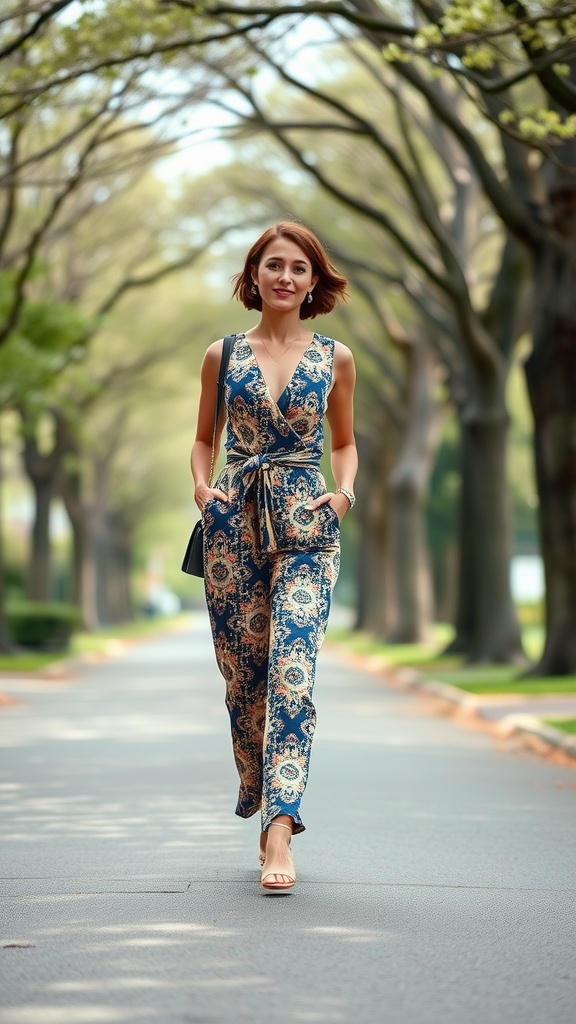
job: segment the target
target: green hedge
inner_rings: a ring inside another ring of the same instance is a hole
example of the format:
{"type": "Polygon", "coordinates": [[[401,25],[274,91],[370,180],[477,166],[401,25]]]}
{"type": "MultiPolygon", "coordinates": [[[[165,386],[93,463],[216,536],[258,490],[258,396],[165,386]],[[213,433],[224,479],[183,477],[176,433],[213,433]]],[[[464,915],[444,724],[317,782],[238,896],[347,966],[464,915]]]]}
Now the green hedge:
{"type": "Polygon", "coordinates": [[[76,606],[57,603],[44,603],[28,601],[15,601],[8,604],[6,611],[8,626],[13,642],[19,646],[36,650],[55,651],[65,651],[68,647],[71,636],[81,625],[80,611],[76,606]]]}

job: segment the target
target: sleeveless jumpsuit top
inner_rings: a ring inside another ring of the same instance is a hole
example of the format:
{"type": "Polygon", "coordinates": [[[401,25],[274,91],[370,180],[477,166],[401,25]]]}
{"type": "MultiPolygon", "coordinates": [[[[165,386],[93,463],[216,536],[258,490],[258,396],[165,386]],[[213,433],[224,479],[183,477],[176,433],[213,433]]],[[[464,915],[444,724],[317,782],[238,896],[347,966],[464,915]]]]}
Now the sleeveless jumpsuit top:
{"type": "Polygon", "coordinates": [[[223,513],[229,530],[243,534],[245,544],[265,555],[279,552],[339,547],[339,519],[334,509],[326,502],[314,511],[306,507],[308,502],[326,492],[326,484],[319,467],[323,449],[323,420],[333,379],[334,340],[315,333],[278,401],[273,400],[258,363],[244,334],[236,335],[225,383],[225,398],[227,411],[226,464],[214,485],[228,493],[228,508],[216,499],[210,499],[205,510],[208,525],[215,526],[223,513]]]}

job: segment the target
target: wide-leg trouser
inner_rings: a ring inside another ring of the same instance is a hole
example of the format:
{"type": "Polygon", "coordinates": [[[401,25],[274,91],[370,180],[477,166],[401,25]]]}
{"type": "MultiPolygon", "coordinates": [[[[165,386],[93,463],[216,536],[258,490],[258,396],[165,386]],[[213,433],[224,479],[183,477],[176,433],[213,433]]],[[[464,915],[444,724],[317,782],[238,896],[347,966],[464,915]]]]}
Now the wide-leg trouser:
{"type": "Polygon", "coordinates": [[[339,546],[301,551],[262,552],[255,550],[246,534],[219,528],[217,513],[205,527],[206,594],[218,666],[226,682],[226,704],[230,718],[234,757],[241,781],[236,814],[246,818],[261,810],[263,831],[278,814],[292,816],[295,833],[305,830],[300,815],[300,805],[308,777],[310,753],[317,718],[312,699],[317,655],[325,634],[332,594],[339,567],[339,546]]]}

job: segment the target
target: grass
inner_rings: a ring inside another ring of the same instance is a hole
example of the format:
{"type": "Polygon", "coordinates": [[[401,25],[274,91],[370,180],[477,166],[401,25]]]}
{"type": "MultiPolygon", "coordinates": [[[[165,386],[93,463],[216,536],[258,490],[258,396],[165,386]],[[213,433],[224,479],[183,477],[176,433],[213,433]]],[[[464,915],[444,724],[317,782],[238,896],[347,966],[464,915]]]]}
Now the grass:
{"type": "Polygon", "coordinates": [[[72,640],[69,653],[72,656],[87,653],[101,653],[109,649],[112,642],[116,640],[135,640],[144,638],[185,623],[189,616],[185,613],[176,616],[152,618],[148,617],[125,624],[100,630],[94,633],[86,632],[75,634],[72,640]]]}
{"type": "Polygon", "coordinates": [[[576,693],[576,676],[558,677],[525,677],[522,670],[515,666],[495,666],[491,665],[469,666],[460,665],[452,667],[427,667],[421,672],[424,677],[446,682],[463,690],[477,695],[516,694],[530,696],[534,695],[576,693]]]}
{"type": "Polygon", "coordinates": [[[184,613],[173,617],[143,618],[121,626],[107,628],[94,633],[78,633],[73,636],[68,650],[64,652],[24,652],[11,655],[0,654],[0,672],[9,672],[22,673],[39,671],[54,662],[89,653],[105,653],[111,649],[114,641],[121,640],[142,639],[171,628],[176,628],[187,621],[188,615],[184,613]]]}
{"type": "Polygon", "coordinates": [[[384,657],[392,665],[414,665],[434,660],[437,652],[450,641],[452,633],[452,627],[442,624],[436,624],[433,630],[433,638],[429,644],[385,644],[369,634],[340,628],[328,630],[327,639],[336,643],[345,645],[347,649],[355,653],[380,656],[384,657]]]}
{"type": "Polygon", "coordinates": [[[54,653],[41,652],[37,653],[20,653],[12,655],[0,654],[0,671],[22,673],[38,671],[47,665],[51,663],[62,659],[62,653],[54,653]]]}
{"type": "MultiPolygon", "coordinates": [[[[328,631],[328,639],[344,646],[350,651],[371,656],[379,656],[386,664],[396,667],[415,667],[424,678],[444,682],[478,695],[513,694],[531,696],[535,695],[576,693],[576,676],[558,677],[526,677],[523,670],[517,666],[503,665],[466,665],[460,656],[442,654],[452,635],[451,627],[441,624],[434,627],[432,641],[428,644],[400,645],[386,644],[369,635],[344,629],[337,629],[328,631]]],[[[542,648],[543,632],[541,625],[532,623],[523,627],[523,641],[526,652],[533,659],[537,658],[542,648]]]]}
{"type": "Polygon", "coordinates": [[[569,734],[576,734],[576,717],[571,719],[542,719],[546,724],[569,734]]]}

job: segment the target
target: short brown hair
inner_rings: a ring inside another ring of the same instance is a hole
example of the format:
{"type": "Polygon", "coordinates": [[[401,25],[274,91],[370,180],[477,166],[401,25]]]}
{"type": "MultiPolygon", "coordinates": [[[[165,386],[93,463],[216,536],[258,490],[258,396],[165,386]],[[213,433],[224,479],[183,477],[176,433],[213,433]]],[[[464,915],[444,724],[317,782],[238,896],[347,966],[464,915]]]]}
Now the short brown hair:
{"type": "Polygon", "coordinates": [[[250,248],[242,271],[233,278],[234,285],[233,293],[247,309],[262,310],[261,294],[253,292],[252,268],[257,267],[268,244],[279,236],[285,237],[299,247],[311,262],[313,275],[317,276],[318,280],[312,292],[312,302],[305,300],[300,307],[300,318],[307,319],[332,311],[338,301],[346,299],[347,279],[336,270],[329,260],[323,245],[310,229],[297,222],[288,221],[278,223],[266,229],[250,248]]]}

